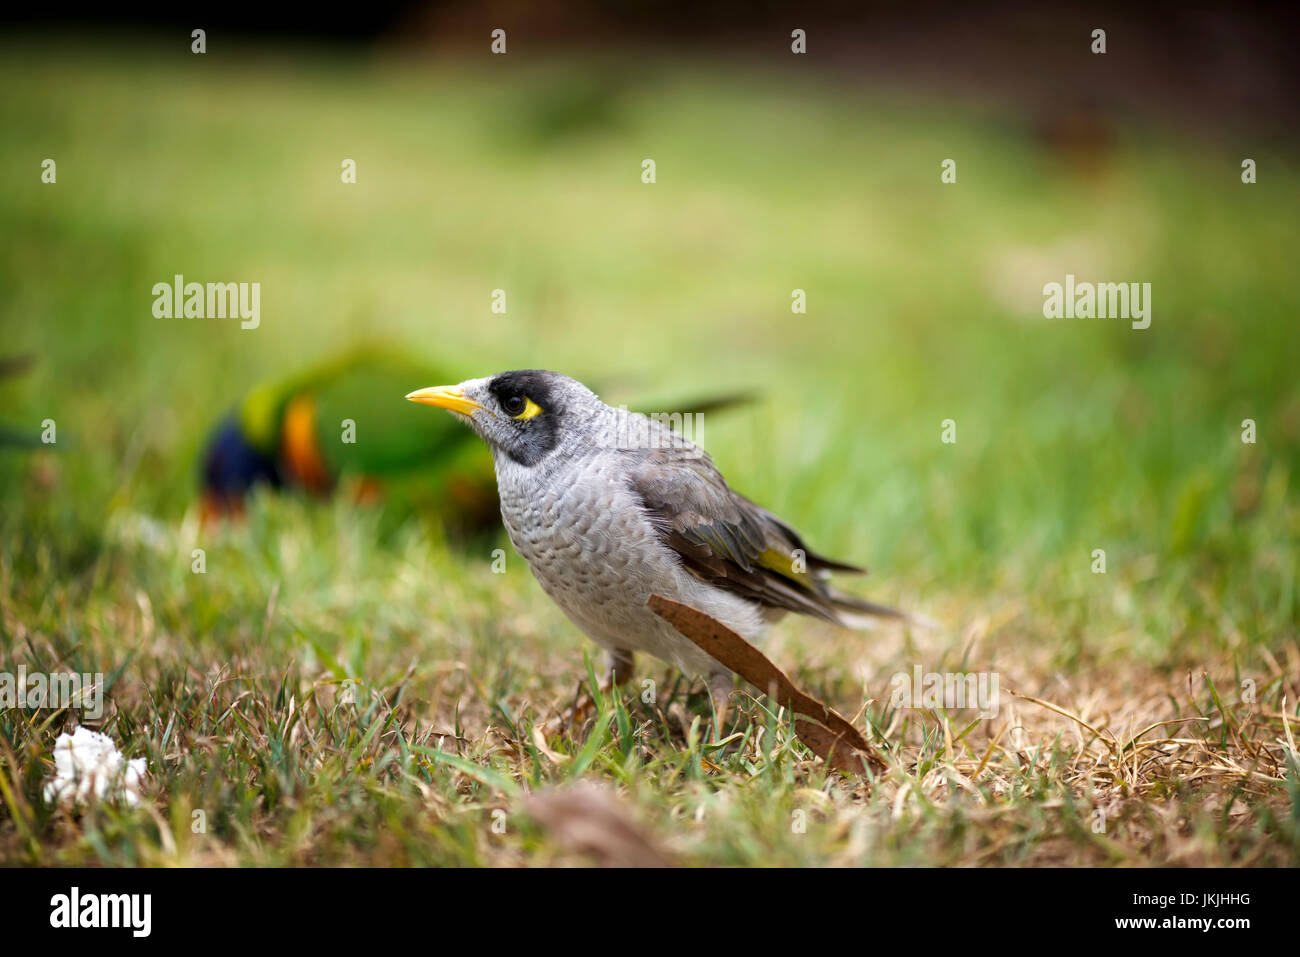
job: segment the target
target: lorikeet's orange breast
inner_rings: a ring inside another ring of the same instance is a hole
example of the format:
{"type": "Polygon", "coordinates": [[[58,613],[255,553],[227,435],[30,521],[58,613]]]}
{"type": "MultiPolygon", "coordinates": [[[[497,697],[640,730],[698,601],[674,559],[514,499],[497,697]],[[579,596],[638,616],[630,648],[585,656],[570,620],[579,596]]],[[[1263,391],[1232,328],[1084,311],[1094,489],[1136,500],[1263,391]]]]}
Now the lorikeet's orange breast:
{"type": "Polygon", "coordinates": [[[285,410],[281,431],[280,456],[286,475],[293,483],[319,494],[329,492],[333,485],[333,477],[320,449],[316,427],[316,405],[309,395],[298,395],[289,400],[285,410]]]}

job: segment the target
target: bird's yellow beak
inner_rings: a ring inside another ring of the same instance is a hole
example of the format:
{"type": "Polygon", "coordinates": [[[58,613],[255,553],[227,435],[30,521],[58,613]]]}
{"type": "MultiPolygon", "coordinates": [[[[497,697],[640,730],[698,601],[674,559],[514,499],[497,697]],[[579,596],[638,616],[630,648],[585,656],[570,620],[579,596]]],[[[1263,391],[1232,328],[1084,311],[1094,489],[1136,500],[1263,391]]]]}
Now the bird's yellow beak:
{"type": "Polygon", "coordinates": [[[439,386],[420,389],[407,394],[405,398],[410,401],[434,406],[469,416],[476,410],[481,410],[482,406],[466,397],[456,386],[439,386]]]}

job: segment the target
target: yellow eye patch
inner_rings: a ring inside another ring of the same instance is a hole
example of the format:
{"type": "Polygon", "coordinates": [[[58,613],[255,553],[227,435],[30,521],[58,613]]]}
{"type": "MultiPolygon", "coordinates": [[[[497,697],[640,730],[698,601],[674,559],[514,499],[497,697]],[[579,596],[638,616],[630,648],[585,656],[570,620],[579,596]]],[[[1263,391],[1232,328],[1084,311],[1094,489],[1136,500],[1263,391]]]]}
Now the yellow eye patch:
{"type": "Polygon", "coordinates": [[[542,413],[542,408],[535,403],[531,398],[525,397],[525,404],[523,411],[512,417],[516,420],[525,420],[530,419],[542,413]]]}

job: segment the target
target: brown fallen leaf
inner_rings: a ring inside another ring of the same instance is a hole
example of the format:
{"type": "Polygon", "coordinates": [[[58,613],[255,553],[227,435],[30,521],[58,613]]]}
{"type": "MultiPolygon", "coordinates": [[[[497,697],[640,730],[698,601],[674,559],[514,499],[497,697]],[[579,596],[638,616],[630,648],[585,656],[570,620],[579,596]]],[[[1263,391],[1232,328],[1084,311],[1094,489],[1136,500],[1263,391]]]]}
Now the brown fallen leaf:
{"type": "Polygon", "coordinates": [[[571,787],[538,792],[525,799],[524,810],[542,826],[561,848],[569,852],[588,856],[602,867],[672,867],[671,858],[633,822],[617,797],[610,790],[588,783],[580,783],[571,787]]]}
{"type": "Polygon", "coordinates": [[[795,731],[800,740],[834,769],[862,775],[866,775],[869,769],[883,770],[883,761],[874,765],[872,753],[863,754],[861,749],[829,729],[808,719],[796,717],[794,723],[795,731]]]}
{"type": "Polygon", "coordinates": [[[833,709],[800,689],[756,647],[712,617],[688,605],[654,593],[648,600],[648,606],[686,637],[717,661],[775,699],[778,704],[812,720],[795,722],[795,730],[801,741],[834,768],[862,773],[868,768],[882,772],[887,766],[885,760],[854,725],[833,709]]]}

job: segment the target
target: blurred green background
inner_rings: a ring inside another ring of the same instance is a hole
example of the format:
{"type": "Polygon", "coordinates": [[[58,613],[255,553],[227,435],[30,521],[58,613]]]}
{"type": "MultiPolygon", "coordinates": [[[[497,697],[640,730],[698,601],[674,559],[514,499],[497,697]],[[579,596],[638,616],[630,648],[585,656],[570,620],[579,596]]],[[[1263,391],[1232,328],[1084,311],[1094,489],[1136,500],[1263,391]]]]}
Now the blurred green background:
{"type": "MultiPolygon", "coordinates": [[[[172,535],[195,510],[196,457],[210,425],[249,387],[366,342],[395,343],[468,377],[518,367],[548,367],[594,382],[610,401],[750,388],[763,393],[759,405],[707,421],[703,440],[732,484],[800,527],[816,549],[872,567],[871,595],[958,622],[1027,595],[1047,642],[1065,656],[1111,647],[1172,664],[1212,647],[1293,641],[1297,616],[1300,297],[1295,278],[1300,180],[1294,156],[1223,138],[1192,137],[1148,121],[1117,122],[1097,149],[1064,146],[1014,107],[954,105],[791,70],[644,55],[458,59],[248,47],[197,57],[184,45],[76,43],[7,41],[0,62],[0,353],[36,357],[31,372],[0,383],[0,421],[35,435],[45,418],[57,420],[57,447],[0,451],[0,559],[7,601],[41,621],[50,589],[84,594],[113,579],[125,596],[148,565],[115,529],[125,520],[172,535]],[[1070,272],[1081,280],[1151,282],[1154,318],[1145,332],[1118,320],[1044,320],[1042,286],[1070,272]],[[179,272],[194,281],[261,282],[261,324],[153,317],[151,287],[179,272]],[[1107,549],[1106,583],[1089,573],[1094,548],[1107,549]],[[1259,162],[1259,184],[1240,183],[1242,157],[1259,162]],[[40,182],[43,158],[57,160],[57,185],[40,182]],[[943,159],[957,160],[957,184],[940,184],[943,159]],[[1241,443],[1242,419],[1258,423],[1258,444],[1241,443]],[[357,184],[340,183],[343,159],[357,161],[357,184]],[[807,315],[791,314],[794,288],[807,291],[807,315]],[[495,288],[507,290],[508,313],[489,311],[495,288]],[[957,443],[940,443],[942,420],[956,420],[957,443]],[[642,159],[656,160],[657,183],[641,182],[642,159]]],[[[305,550],[324,555],[336,511],[293,502],[261,503],[238,534],[256,541],[290,509],[305,550]]],[[[416,520],[409,528],[443,567],[487,567],[488,548],[459,556],[416,520]]],[[[156,588],[193,593],[185,546],[156,588]]],[[[439,602],[496,601],[486,590],[441,593],[421,612],[439,618],[439,602]]],[[[396,575],[405,561],[367,540],[381,555],[361,576],[396,575]]],[[[262,589],[226,623],[256,632],[262,589]]],[[[393,406],[427,382],[392,382],[393,406]]]]}

